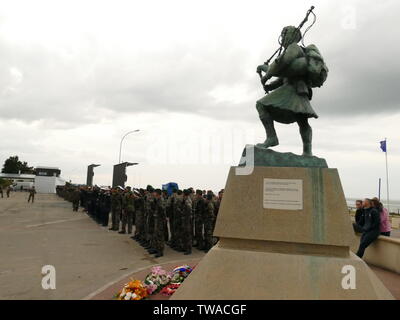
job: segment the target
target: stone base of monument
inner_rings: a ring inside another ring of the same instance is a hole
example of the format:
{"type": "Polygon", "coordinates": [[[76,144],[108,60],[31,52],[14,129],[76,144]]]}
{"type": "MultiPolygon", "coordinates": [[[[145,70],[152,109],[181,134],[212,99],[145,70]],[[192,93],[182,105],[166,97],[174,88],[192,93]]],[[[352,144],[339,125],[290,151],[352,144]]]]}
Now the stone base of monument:
{"type": "Polygon", "coordinates": [[[220,241],[200,262],[171,299],[193,299],[197,300],[210,299],[393,299],[392,295],[363,261],[349,251],[354,235],[344,195],[337,170],[325,168],[279,167],[255,167],[250,175],[241,175],[237,167],[232,167],[229,174],[215,229],[214,235],[220,237],[220,241]]]}

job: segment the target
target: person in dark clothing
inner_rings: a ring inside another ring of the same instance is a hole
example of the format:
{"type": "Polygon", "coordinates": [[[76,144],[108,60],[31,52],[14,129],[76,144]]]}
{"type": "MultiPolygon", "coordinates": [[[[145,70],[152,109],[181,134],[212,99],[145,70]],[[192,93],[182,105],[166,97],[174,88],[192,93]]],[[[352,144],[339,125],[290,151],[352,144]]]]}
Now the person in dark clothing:
{"type": "Polygon", "coordinates": [[[34,200],[36,192],[34,185],[29,191],[28,204],[31,200],[32,202],[33,204],[34,202],[34,200]]]}
{"type": "Polygon", "coordinates": [[[78,188],[77,188],[72,191],[71,199],[72,201],[73,211],[78,212],[79,206],[80,196],[80,192],[78,188]]]}
{"type": "Polygon", "coordinates": [[[102,197],[102,220],[101,218],[102,226],[103,226],[107,227],[109,223],[109,216],[111,209],[111,198],[109,193],[107,192],[103,192],[102,197]]]}
{"type": "Polygon", "coordinates": [[[363,204],[362,200],[356,200],[356,204],[355,223],[354,222],[353,225],[354,231],[358,233],[362,233],[363,232],[362,227],[364,223],[364,215],[363,204]]]}
{"type": "Polygon", "coordinates": [[[356,208],[355,219],[356,223],[360,223],[361,219],[363,219],[363,207],[362,200],[357,200],[356,203],[356,208]]]}
{"type": "Polygon", "coordinates": [[[380,215],[378,211],[373,207],[370,199],[364,199],[363,203],[364,211],[362,224],[362,228],[363,232],[360,241],[359,249],[356,253],[358,257],[362,258],[364,254],[365,250],[371,243],[377,239],[380,234],[380,215]]]}

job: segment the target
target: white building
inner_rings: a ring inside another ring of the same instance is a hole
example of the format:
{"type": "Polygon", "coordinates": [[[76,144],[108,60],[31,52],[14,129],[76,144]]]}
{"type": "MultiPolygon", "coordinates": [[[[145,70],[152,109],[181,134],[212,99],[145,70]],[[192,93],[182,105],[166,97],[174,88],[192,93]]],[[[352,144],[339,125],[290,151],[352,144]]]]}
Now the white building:
{"type": "Polygon", "coordinates": [[[51,167],[39,166],[35,168],[36,177],[35,175],[35,188],[38,193],[56,193],[56,187],[60,185],[65,185],[65,180],[60,177],[61,170],[56,167],[51,167]]]}

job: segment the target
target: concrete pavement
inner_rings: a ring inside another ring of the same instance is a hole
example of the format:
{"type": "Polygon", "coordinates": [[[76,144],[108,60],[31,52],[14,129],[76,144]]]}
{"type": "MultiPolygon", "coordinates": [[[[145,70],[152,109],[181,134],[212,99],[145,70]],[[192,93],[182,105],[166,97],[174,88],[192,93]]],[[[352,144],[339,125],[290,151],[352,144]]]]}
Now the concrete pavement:
{"type": "Polygon", "coordinates": [[[34,204],[27,204],[28,193],[15,192],[8,198],[0,199],[0,299],[81,299],[95,292],[100,288],[105,287],[126,276],[144,268],[163,263],[185,261],[202,257],[204,253],[194,249],[191,256],[185,256],[172,250],[167,247],[163,257],[155,259],[127,235],[121,235],[97,224],[81,210],[77,213],[72,211],[72,205],[54,195],[37,194],[34,204]],[[42,277],[41,272],[43,265],[53,265],[56,270],[56,290],[44,290],[41,285],[42,277]]]}

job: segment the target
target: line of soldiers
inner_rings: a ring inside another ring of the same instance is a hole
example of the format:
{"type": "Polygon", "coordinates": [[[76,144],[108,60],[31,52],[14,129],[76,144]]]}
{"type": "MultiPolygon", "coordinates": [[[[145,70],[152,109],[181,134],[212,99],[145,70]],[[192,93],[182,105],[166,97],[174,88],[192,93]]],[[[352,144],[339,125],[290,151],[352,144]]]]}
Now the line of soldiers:
{"type": "Polygon", "coordinates": [[[80,205],[95,221],[103,226],[108,226],[111,211],[111,226],[108,230],[117,231],[122,234],[131,234],[135,224],[135,229],[132,238],[145,248],[149,253],[159,257],[163,256],[165,243],[173,249],[186,255],[191,254],[193,246],[206,252],[215,244],[216,240],[213,236],[213,232],[223,194],[223,189],[216,195],[211,191],[189,189],[181,190],[175,190],[169,195],[166,190],[156,189],[149,185],[145,189],[135,189],[118,187],[114,188],[84,187],[57,187],[57,194],[72,203],[73,211],[78,211],[80,205]]]}

